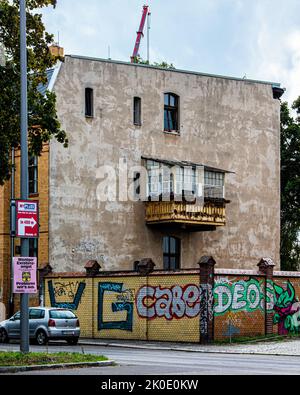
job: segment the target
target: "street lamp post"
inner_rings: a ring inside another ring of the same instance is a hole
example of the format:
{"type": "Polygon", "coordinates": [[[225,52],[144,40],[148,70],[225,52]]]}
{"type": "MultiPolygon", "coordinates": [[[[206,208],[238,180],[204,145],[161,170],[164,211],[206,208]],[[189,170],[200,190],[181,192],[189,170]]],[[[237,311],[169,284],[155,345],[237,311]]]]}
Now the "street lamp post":
{"type": "MultiPolygon", "coordinates": [[[[21,112],[20,116],[21,124],[21,197],[24,201],[28,199],[28,114],[27,91],[27,54],[26,31],[26,0],[20,0],[20,55],[21,77],[21,112]]],[[[29,313],[28,294],[23,294],[21,294],[21,336],[20,351],[23,353],[29,353],[29,313]]],[[[29,257],[29,238],[25,239],[21,239],[21,257],[29,257]]]]}

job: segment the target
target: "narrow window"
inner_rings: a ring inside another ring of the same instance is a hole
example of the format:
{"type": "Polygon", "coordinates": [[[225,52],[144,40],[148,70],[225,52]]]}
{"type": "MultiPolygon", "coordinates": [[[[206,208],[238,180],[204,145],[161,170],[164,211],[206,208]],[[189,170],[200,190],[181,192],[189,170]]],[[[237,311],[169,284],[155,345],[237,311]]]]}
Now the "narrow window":
{"type": "Polygon", "coordinates": [[[94,113],[93,104],[93,89],[91,88],[86,88],[85,91],[85,116],[88,117],[93,117],[94,113]]]}
{"type": "Polygon", "coordinates": [[[173,131],[178,132],[179,130],[179,98],[177,95],[170,93],[166,93],[164,96],[164,130],[169,132],[173,131]]]}
{"type": "Polygon", "coordinates": [[[141,179],[141,173],[137,172],[135,172],[134,175],[133,183],[134,193],[134,199],[137,201],[139,201],[141,197],[141,187],[140,183],[141,179]]]}
{"type": "Polygon", "coordinates": [[[29,257],[38,257],[38,239],[29,239],[29,257]]]}
{"type": "Polygon", "coordinates": [[[180,239],[173,237],[167,236],[163,238],[163,264],[164,270],[169,271],[176,270],[180,269],[180,239]]]}
{"type": "Polygon", "coordinates": [[[36,156],[31,156],[29,159],[28,171],[29,189],[29,194],[37,194],[38,192],[38,157],[36,156]]]}
{"type": "Polygon", "coordinates": [[[134,97],[134,104],[133,121],[134,125],[141,126],[141,98],[137,97],[134,97]]]}

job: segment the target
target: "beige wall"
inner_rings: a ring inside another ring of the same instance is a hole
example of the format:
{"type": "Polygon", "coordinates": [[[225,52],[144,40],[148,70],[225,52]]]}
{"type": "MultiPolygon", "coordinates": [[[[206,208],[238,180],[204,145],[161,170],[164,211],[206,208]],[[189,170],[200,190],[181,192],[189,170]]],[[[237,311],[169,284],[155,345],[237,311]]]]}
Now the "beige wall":
{"type": "Polygon", "coordinates": [[[126,158],[128,166],[139,165],[143,155],[168,159],[187,160],[233,171],[237,174],[226,175],[226,196],[231,202],[227,207],[227,226],[214,232],[178,233],[182,240],[182,264],[184,268],[194,267],[202,255],[212,254],[220,267],[254,268],[262,256],[270,256],[279,264],[280,197],[279,188],[279,101],[273,99],[271,85],[247,81],[213,77],[192,73],[176,72],[140,66],[103,61],[66,57],[58,76],[54,89],[57,95],[58,115],[69,137],[70,144],[68,150],[53,140],[50,149],[50,208],[49,239],[50,263],[56,271],[79,271],[88,259],[97,259],[105,270],[132,269],[134,261],[146,257],[152,257],[158,268],[162,267],[162,232],[148,228],[145,224],[143,203],[121,202],[100,203],[97,199],[96,192],[99,181],[96,170],[104,164],[117,166],[120,158],[126,158]],[[163,104],[164,92],[174,92],[180,96],[180,136],[168,135],[163,132],[163,104]],[[84,113],[84,87],[94,88],[95,115],[94,119],[86,119],[84,113]],[[135,127],[132,122],[133,96],[142,97],[142,127],[135,127]]]}

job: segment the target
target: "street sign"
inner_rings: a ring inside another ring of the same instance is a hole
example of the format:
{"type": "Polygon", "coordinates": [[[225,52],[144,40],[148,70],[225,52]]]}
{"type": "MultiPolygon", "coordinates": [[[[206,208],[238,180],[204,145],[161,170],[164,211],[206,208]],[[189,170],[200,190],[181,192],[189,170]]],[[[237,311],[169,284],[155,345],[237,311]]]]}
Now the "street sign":
{"type": "Polygon", "coordinates": [[[38,238],[39,234],[38,215],[39,217],[38,208],[38,201],[34,201],[16,200],[16,237],[21,238],[38,238]]]}
{"type": "Polygon", "coordinates": [[[37,271],[37,257],[13,257],[14,271],[14,294],[33,294],[37,293],[37,277],[36,273],[37,271]]]}

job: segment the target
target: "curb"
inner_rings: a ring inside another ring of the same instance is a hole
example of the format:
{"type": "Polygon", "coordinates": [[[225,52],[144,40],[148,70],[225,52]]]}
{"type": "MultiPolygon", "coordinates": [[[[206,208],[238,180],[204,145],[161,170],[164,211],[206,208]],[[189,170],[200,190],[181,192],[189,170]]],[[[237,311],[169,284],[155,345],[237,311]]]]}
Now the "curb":
{"type": "Polygon", "coordinates": [[[181,347],[166,347],[162,346],[162,347],[147,345],[134,345],[115,343],[106,343],[83,341],[81,341],[77,344],[84,346],[95,346],[120,348],[135,349],[144,349],[158,351],[175,351],[193,353],[205,353],[218,354],[241,355],[252,355],[271,356],[294,357],[300,358],[300,354],[279,353],[278,351],[273,353],[268,352],[256,351],[249,351],[229,350],[225,350],[193,349],[181,347]]]}
{"type": "Polygon", "coordinates": [[[45,370],[60,369],[74,368],[97,367],[104,367],[111,366],[115,364],[115,361],[111,360],[106,361],[93,362],[71,363],[54,364],[42,365],[20,366],[18,366],[0,367],[0,374],[5,373],[13,373],[29,371],[45,370]]]}

